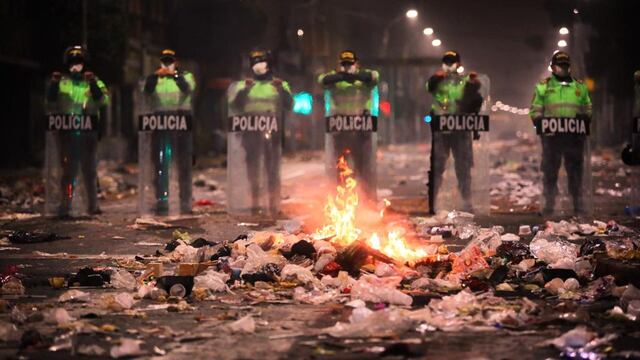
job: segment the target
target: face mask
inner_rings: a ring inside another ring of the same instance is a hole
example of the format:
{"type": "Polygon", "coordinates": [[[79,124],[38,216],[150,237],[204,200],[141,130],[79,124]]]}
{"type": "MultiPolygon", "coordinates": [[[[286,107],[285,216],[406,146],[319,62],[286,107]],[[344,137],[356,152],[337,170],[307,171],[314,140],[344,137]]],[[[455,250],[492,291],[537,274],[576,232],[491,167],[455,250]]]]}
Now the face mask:
{"type": "Polygon", "coordinates": [[[81,64],[74,64],[69,67],[70,72],[73,73],[78,73],[82,71],[83,69],[83,64],[79,63],[81,64]]]}
{"type": "Polygon", "coordinates": [[[442,66],[442,70],[446,72],[447,73],[454,73],[457,71],[458,65],[457,63],[454,63],[450,65],[443,63],[442,66]]]}
{"type": "Polygon", "coordinates": [[[341,64],[340,69],[342,72],[346,72],[350,74],[352,74],[356,73],[357,69],[355,65],[342,65],[341,64]]]}
{"type": "Polygon", "coordinates": [[[568,66],[562,66],[554,65],[552,70],[555,75],[559,77],[566,77],[570,75],[570,67],[568,66]]]}
{"type": "Polygon", "coordinates": [[[161,66],[164,69],[170,70],[168,71],[174,72],[175,70],[175,62],[173,63],[168,64],[162,63],[161,66]]]}
{"type": "Polygon", "coordinates": [[[267,62],[263,61],[257,63],[252,66],[252,71],[253,69],[254,74],[258,75],[258,76],[266,74],[268,70],[268,67],[267,62]]]}

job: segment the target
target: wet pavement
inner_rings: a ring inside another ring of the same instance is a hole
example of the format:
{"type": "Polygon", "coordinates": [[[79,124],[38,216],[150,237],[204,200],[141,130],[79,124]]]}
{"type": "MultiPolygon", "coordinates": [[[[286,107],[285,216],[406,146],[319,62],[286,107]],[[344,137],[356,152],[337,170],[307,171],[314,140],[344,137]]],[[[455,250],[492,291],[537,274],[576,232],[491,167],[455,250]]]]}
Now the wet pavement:
{"type": "MultiPolygon", "coordinates": [[[[581,275],[579,290],[564,296],[544,289],[546,280],[538,283],[538,290],[523,292],[525,280],[511,273],[518,262],[509,261],[510,275],[504,282],[520,288],[513,292],[493,284],[483,291],[467,284],[463,288],[475,289],[467,302],[442,316],[462,321],[450,329],[438,322],[440,309],[432,308],[428,316],[419,312],[433,299],[460,294],[460,289],[448,290],[442,286],[420,288],[403,282],[402,291],[411,296],[412,305],[380,300],[366,302],[376,315],[397,314],[403,320],[381,320],[382,328],[371,326],[365,336],[332,336],[330,329],[337,323],[358,324],[350,319],[358,311],[374,317],[360,306],[344,304],[356,299],[352,286],[335,292],[328,301],[320,300],[330,286],[314,284],[322,275],[313,271],[317,279],[237,282],[227,291],[198,292],[186,300],[172,297],[135,299],[132,308],[114,306],[109,294],[137,293],[107,286],[76,288],[89,294],[87,302],[58,303],[58,297],[69,289],[53,289],[49,282],[51,277],[66,277],[84,267],[125,269],[138,277],[151,262],[165,261],[167,269],[184,260],[164,246],[184,233],[219,244],[227,240],[239,252],[238,237],[260,231],[288,235],[286,219],[300,219],[306,234],[317,230],[330,185],[324,183],[325,172],[319,153],[310,153],[287,159],[283,166],[283,213],[278,221],[247,217],[232,217],[225,212],[225,168],[201,168],[194,177],[195,214],[189,217],[162,219],[164,225],[136,229],[135,167],[105,169],[101,177],[103,214],[96,217],[63,221],[39,216],[29,218],[34,209],[29,199],[5,204],[1,230],[5,236],[17,230],[56,233],[70,238],[34,244],[3,243],[0,247],[0,269],[16,264],[18,277],[26,290],[24,295],[3,295],[0,310],[0,358],[117,358],[120,339],[140,340],[140,351],[131,353],[144,358],[190,359],[311,358],[318,359],[421,358],[532,359],[561,357],[561,350],[545,343],[583,324],[600,339],[612,334],[617,337],[572,356],[639,358],[640,323],[623,314],[611,314],[626,286],[619,282],[596,296],[585,295],[591,279],[581,275]],[[51,318],[49,312],[63,307],[72,319],[51,318]],[[525,312],[524,296],[530,298],[535,307],[525,312]],[[516,308],[513,319],[505,319],[500,313],[516,308]],[[19,336],[12,333],[11,323],[15,323],[19,336]],[[324,290],[314,294],[313,287],[320,287],[324,290]],[[483,299],[488,292],[496,298],[483,299]],[[496,321],[488,320],[495,311],[496,321]]],[[[417,234],[426,215],[427,145],[404,145],[379,150],[379,195],[392,201],[387,211],[400,222],[410,222],[417,234]]],[[[574,224],[592,224],[595,232],[579,236],[569,230],[569,241],[579,246],[593,237],[614,242],[629,238],[630,254],[621,263],[637,260],[640,221],[623,215],[625,199],[616,192],[596,193],[597,216],[578,219],[574,224]],[[593,220],[616,221],[600,227],[593,220]],[[628,233],[618,234],[618,228],[628,227],[628,233]]],[[[493,214],[477,216],[472,223],[488,230],[497,224],[504,228],[501,234],[518,233],[520,225],[528,225],[558,232],[547,220],[570,220],[566,217],[542,218],[533,206],[519,206],[497,196],[492,198],[493,214]]],[[[594,181],[600,188],[624,191],[628,176],[609,169],[619,166],[602,161],[612,157],[605,152],[598,155],[594,181]]],[[[449,224],[457,235],[443,238],[449,254],[464,256],[472,239],[460,236],[466,224],[449,224]]],[[[519,169],[508,162],[526,163],[525,155],[515,152],[495,163],[492,179],[497,184],[507,172],[519,169]]],[[[495,273],[495,244],[478,246],[495,273]]],[[[267,251],[281,252],[277,244],[259,246],[267,251]]],[[[521,236],[520,243],[529,244],[534,238],[534,234],[521,236]]],[[[394,265],[393,275],[411,272],[394,265]]],[[[308,259],[299,264],[313,265],[308,259]]],[[[362,271],[378,273],[377,268],[362,271]]]]}

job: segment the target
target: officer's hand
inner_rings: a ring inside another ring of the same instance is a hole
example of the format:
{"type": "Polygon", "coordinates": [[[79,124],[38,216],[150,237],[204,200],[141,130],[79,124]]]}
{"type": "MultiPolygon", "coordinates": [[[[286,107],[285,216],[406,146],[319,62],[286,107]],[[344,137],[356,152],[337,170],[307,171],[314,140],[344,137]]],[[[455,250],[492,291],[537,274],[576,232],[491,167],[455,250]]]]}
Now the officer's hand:
{"type": "Polygon", "coordinates": [[[157,69],[155,73],[156,75],[161,76],[172,76],[173,74],[171,70],[167,68],[162,67],[158,69],[157,69]]]}
{"type": "Polygon", "coordinates": [[[90,71],[86,71],[85,73],[84,71],[84,76],[85,80],[90,81],[96,80],[95,79],[95,75],[94,73],[90,71]]]}
{"type": "Polygon", "coordinates": [[[248,78],[246,79],[245,80],[245,87],[249,88],[253,86],[255,84],[253,80],[254,79],[248,78]]]}
{"type": "Polygon", "coordinates": [[[278,87],[282,87],[283,81],[282,83],[282,79],[277,78],[273,78],[272,82],[271,83],[273,86],[278,87]]]}
{"type": "Polygon", "coordinates": [[[56,71],[52,73],[51,78],[52,81],[57,82],[61,80],[61,73],[57,71],[56,71]]]}

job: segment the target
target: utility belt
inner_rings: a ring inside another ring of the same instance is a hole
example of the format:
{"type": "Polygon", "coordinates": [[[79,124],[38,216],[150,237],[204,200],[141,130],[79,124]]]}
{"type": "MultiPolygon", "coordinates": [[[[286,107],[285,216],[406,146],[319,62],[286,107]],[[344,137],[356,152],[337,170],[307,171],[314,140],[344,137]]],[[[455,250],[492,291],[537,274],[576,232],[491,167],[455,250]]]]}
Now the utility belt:
{"type": "Polygon", "coordinates": [[[490,128],[490,121],[489,115],[484,115],[473,113],[467,114],[448,114],[434,115],[431,123],[432,131],[437,132],[449,133],[450,132],[488,132],[490,128]]]}
{"type": "Polygon", "coordinates": [[[537,134],[543,136],[551,136],[562,135],[586,137],[590,135],[590,119],[586,117],[577,116],[579,117],[544,117],[534,121],[537,134]]]}
{"type": "Polygon", "coordinates": [[[72,131],[95,132],[99,131],[99,116],[96,114],[49,114],[45,116],[47,131],[72,131]]]}
{"type": "Polygon", "coordinates": [[[182,110],[178,111],[162,111],[144,114],[138,116],[138,131],[192,131],[192,115],[190,111],[182,110]]]}
{"type": "Polygon", "coordinates": [[[378,118],[379,117],[368,114],[356,115],[345,115],[335,114],[337,115],[325,116],[326,126],[326,133],[353,132],[369,132],[373,133],[377,132],[378,118]]]}

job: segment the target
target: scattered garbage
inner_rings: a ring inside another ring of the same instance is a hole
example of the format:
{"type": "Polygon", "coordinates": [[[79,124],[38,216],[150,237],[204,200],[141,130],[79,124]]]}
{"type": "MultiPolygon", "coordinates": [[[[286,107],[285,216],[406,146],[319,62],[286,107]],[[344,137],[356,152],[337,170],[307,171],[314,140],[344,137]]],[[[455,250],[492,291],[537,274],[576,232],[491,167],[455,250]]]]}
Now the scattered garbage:
{"type": "Polygon", "coordinates": [[[119,345],[113,346],[110,350],[110,356],[113,358],[119,358],[137,356],[145,354],[145,353],[140,346],[143,342],[139,340],[127,338],[122,338],[119,345]]]}
{"type": "Polygon", "coordinates": [[[89,301],[90,297],[90,294],[79,290],[73,289],[66,291],[66,292],[59,296],[58,301],[62,303],[67,302],[85,302],[89,301]]]}
{"type": "Polygon", "coordinates": [[[14,231],[7,237],[11,243],[16,244],[29,244],[46,242],[50,242],[60,240],[69,239],[72,237],[66,236],[60,236],[54,233],[50,233],[28,232],[18,230],[14,231]]]}
{"type": "Polygon", "coordinates": [[[256,329],[255,321],[251,315],[247,315],[233,322],[228,325],[230,330],[235,333],[244,333],[248,334],[250,333],[254,333],[256,329]]]}

